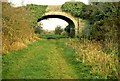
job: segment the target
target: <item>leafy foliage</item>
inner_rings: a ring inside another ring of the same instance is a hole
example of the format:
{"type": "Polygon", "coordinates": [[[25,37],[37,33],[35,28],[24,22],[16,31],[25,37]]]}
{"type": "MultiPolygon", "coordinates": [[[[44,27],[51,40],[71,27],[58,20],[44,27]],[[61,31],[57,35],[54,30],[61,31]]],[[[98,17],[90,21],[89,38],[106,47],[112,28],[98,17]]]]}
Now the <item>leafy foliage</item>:
{"type": "Polygon", "coordinates": [[[43,31],[42,23],[38,23],[36,27],[34,28],[35,30],[36,35],[37,34],[41,34],[43,31]]]}
{"type": "Polygon", "coordinates": [[[63,11],[68,12],[69,12],[73,15],[79,17],[81,14],[82,9],[84,8],[85,4],[81,2],[71,2],[73,3],[69,2],[66,2],[66,3],[61,6],[63,7],[61,7],[63,11]]]}
{"type": "Polygon", "coordinates": [[[109,53],[111,51],[114,49],[115,49],[117,53],[118,49],[117,51],[118,45],[118,33],[119,33],[118,31],[120,23],[119,20],[120,22],[120,2],[116,3],[93,3],[93,5],[89,5],[92,7],[88,8],[90,7],[86,7],[87,11],[86,9],[86,12],[85,11],[81,12],[84,13],[83,15],[84,19],[88,19],[90,21],[92,29],[90,35],[89,39],[98,41],[102,41],[101,42],[104,48],[105,52],[109,53]],[[92,12],[87,14],[88,15],[90,15],[86,17],[86,16],[85,12],[86,14],[89,11],[89,12],[92,11],[92,12]]]}
{"type": "Polygon", "coordinates": [[[118,36],[119,32],[118,31],[120,23],[119,20],[120,22],[120,2],[108,3],[96,2],[95,4],[95,2],[89,5],[85,5],[81,3],[72,3],[68,2],[62,5],[62,10],[70,13],[75,16],[89,21],[90,23],[91,30],[88,38],[91,40],[101,41],[104,44],[102,45],[107,45],[106,49],[107,48],[111,48],[109,47],[113,45],[114,48],[115,44],[117,47],[118,40],[118,36]],[[110,43],[111,43],[113,44],[109,46],[110,43]]]}
{"type": "Polygon", "coordinates": [[[43,30],[43,28],[39,26],[35,27],[35,33],[37,34],[41,34],[43,30]]]}
{"type": "Polygon", "coordinates": [[[27,8],[30,10],[30,14],[33,16],[32,20],[34,28],[37,24],[37,22],[38,18],[42,17],[43,13],[44,14],[47,7],[46,5],[41,5],[30,4],[26,6],[28,7],[27,8]]]}
{"type": "Polygon", "coordinates": [[[62,30],[61,26],[58,25],[55,29],[55,34],[59,34],[59,35],[63,32],[63,28],[62,30]]]}
{"type": "Polygon", "coordinates": [[[93,5],[90,5],[86,6],[85,10],[82,11],[81,14],[82,12],[81,18],[89,20],[91,24],[92,29],[91,34],[91,39],[101,40],[105,40],[105,39],[109,38],[113,39],[114,34],[115,36],[118,34],[115,35],[115,33],[117,33],[118,28],[118,24],[120,19],[119,15],[120,17],[120,11],[119,9],[120,5],[119,7],[120,2],[117,3],[93,3],[93,5]]]}
{"type": "MultiPolygon", "coordinates": [[[[119,71],[117,63],[118,63],[118,59],[116,59],[120,57],[118,46],[119,40],[118,36],[119,38],[120,32],[119,34],[120,18],[120,2],[109,3],[105,3],[97,2],[96,3],[92,3],[89,5],[85,5],[82,7],[81,8],[83,9],[80,9],[77,11],[78,13],[76,13],[76,10],[75,5],[71,6],[70,5],[74,4],[72,3],[67,4],[69,6],[69,8],[66,6],[67,7],[61,7],[66,9],[63,9],[63,11],[69,12],[73,15],[74,13],[74,16],[81,18],[85,20],[89,21],[90,25],[90,31],[91,29],[88,39],[82,38],[81,37],[80,44],[77,48],[80,48],[79,53],[80,57],[85,56],[86,56],[82,58],[87,60],[91,60],[92,63],[92,58],[97,58],[103,59],[105,56],[105,60],[109,60],[110,61],[106,61],[105,66],[100,72],[100,73],[105,74],[106,77],[104,78],[108,78],[112,79],[115,78],[119,79],[119,72],[116,71],[119,71]],[[93,44],[95,43],[93,42],[97,42],[94,48],[92,49],[95,51],[91,52],[93,51],[90,48],[90,52],[91,53],[88,53],[87,45],[91,44],[90,47],[91,48],[93,44]],[[97,45],[98,44],[100,44],[101,48],[101,53],[99,50],[97,54],[95,54],[97,45]],[[81,49],[80,45],[82,46],[83,46],[84,51],[81,51],[81,49]],[[94,54],[96,55],[91,55],[93,57],[91,57],[90,58],[90,54],[94,54]],[[90,40],[91,41],[87,44],[85,43],[90,40]],[[116,61],[112,58],[115,58],[112,56],[115,56],[116,61]],[[81,42],[85,42],[83,44],[86,46],[81,45],[83,43],[81,42]],[[86,52],[86,53],[85,53],[85,49],[87,49],[86,52]],[[88,59],[87,56],[85,54],[88,54],[88,59]],[[109,64],[113,62],[115,63],[111,64],[109,64]],[[104,68],[110,67],[107,69],[104,68]],[[111,56],[110,57],[110,58],[107,57],[111,56]],[[113,68],[110,68],[111,66],[113,68]],[[71,11],[69,10],[72,9],[71,11]],[[75,9],[75,14],[74,12],[75,9]],[[106,71],[109,70],[108,72],[106,71]],[[79,13],[79,16],[78,14],[79,13]],[[82,52],[84,53],[81,53],[82,52]],[[100,52],[100,55],[99,53],[100,52]],[[104,73],[105,72],[107,73],[104,73]]],[[[98,65],[103,67],[102,61],[101,64],[98,65]]],[[[100,64],[100,62],[102,60],[99,60],[97,59],[100,64]]],[[[102,69],[101,67],[97,67],[97,69],[100,68],[102,69]]],[[[83,34],[83,37],[84,37],[85,34],[83,34]]],[[[77,42],[77,44],[75,46],[79,44],[77,42]]],[[[95,61],[95,59],[93,61],[94,63],[95,61]]],[[[63,6],[67,5],[65,4],[63,6]]],[[[88,26],[87,29],[89,28],[88,26]]],[[[98,73],[97,71],[96,74],[98,73]]]]}
{"type": "Polygon", "coordinates": [[[39,34],[43,32],[41,31],[43,31],[41,26],[39,25],[38,27],[38,22],[37,22],[40,17],[43,17],[41,16],[45,13],[47,6],[45,5],[40,5],[31,4],[27,5],[27,7],[28,8],[30,12],[29,13],[34,17],[30,19],[32,19],[32,25],[34,29],[34,32],[39,34]]]}

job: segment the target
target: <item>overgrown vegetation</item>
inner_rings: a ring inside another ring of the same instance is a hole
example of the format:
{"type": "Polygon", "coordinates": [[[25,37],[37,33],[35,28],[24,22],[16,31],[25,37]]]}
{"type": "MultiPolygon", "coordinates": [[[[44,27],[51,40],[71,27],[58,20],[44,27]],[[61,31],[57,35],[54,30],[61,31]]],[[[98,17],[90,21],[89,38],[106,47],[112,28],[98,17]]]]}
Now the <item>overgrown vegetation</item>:
{"type": "MultiPolygon", "coordinates": [[[[117,48],[118,44],[117,46],[118,42],[118,32],[119,34],[118,29],[120,24],[119,19],[120,21],[120,2],[112,3],[93,3],[89,5],[86,5],[80,2],[76,2],[72,3],[71,2],[67,2],[63,5],[61,6],[62,10],[70,13],[75,16],[79,18],[81,18],[88,21],[90,24],[91,30],[89,36],[89,38],[87,39],[93,40],[100,41],[104,44],[102,45],[109,45],[107,44],[112,43],[113,47],[116,45],[117,48]]],[[[108,46],[105,48],[109,48],[108,46]]],[[[86,37],[84,36],[83,36],[81,37],[86,37]]]]}
{"type": "Polygon", "coordinates": [[[3,47],[2,45],[3,51],[3,53],[7,53],[9,51],[21,49],[22,48],[27,46],[25,44],[30,42],[31,41],[35,40],[34,39],[33,33],[34,33],[32,28],[31,25],[31,20],[30,22],[31,18],[30,20],[31,17],[26,8],[27,7],[19,7],[17,8],[11,7],[9,3],[2,3],[2,25],[3,23],[2,30],[2,39],[3,47]]]}
{"type": "Polygon", "coordinates": [[[81,13],[83,14],[80,16],[81,18],[89,20],[90,23],[92,28],[91,32],[90,37],[89,39],[93,40],[102,41],[106,43],[113,42],[115,45],[115,42],[118,43],[118,32],[120,16],[120,12],[119,8],[120,2],[116,3],[118,2],[114,3],[91,3],[94,5],[87,5],[83,10],[81,13]]]}
{"type": "Polygon", "coordinates": [[[100,77],[103,78],[120,78],[119,75],[119,64],[118,66],[119,60],[119,55],[118,43],[119,39],[118,38],[119,32],[118,32],[120,24],[120,2],[110,3],[91,3],[90,5],[86,5],[82,3],[77,2],[77,3],[66,2],[63,6],[62,4],[62,10],[70,13],[74,16],[75,16],[84,20],[88,20],[86,21],[89,22],[89,26],[85,28],[84,27],[83,33],[78,37],[80,37],[79,42],[78,42],[74,45],[72,45],[74,49],[78,52],[78,56],[84,60],[86,61],[86,63],[94,65],[92,66],[94,71],[94,72],[106,77],[100,77]],[[89,29],[89,33],[86,37],[85,32],[88,28],[89,29]],[[71,11],[75,11],[75,13],[73,12],[71,11]],[[80,44],[77,43],[81,42],[80,43],[80,44]],[[96,67],[96,71],[95,69],[96,67]]]}
{"type": "MultiPolygon", "coordinates": [[[[63,38],[67,35],[62,34],[62,33],[59,27],[60,32],[58,30],[56,34],[49,34],[51,33],[45,31],[45,33],[49,33],[47,34],[41,35],[42,28],[37,26],[37,19],[41,17],[44,12],[45,12],[46,6],[33,5],[29,5],[26,7],[19,7],[17,8],[11,7],[9,3],[3,3],[2,15],[3,31],[3,39],[2,37],[3,43],[3,52],[7,52],[13,50],[17,50],[27,46],[25,45],[31,41],[35,41],[37,38],[34,37],[34,32],[41,33],[40,37],[46,38],[49,39],[58,39],[60,40],[46,40],[46,39],[38,41],[28,46],[28,48],[14,52],[12,52],[7,55],[3,56],[3,78],[7,79],[8,78],[15,78],[19,79],[24,78],[31,79],[35,78],[36,79],[55,78],[59,79],[63,78],[64,79],[68,78],[73,79],[77,78],[82,79],[120,79],[119,60],[118,37],[119,33],[118,31],[120,24],[120,2],[118,3],[92,3],[92,5],[86,5],[82,3],[77,2],[73,3],[67,2],[62,6],[63,11],[69,12],[73,15],[79,18],[83,18],[82,19],[87,22],[84,24],[88,23],[88,26],[81,31],[83,32],[78,38],[70,39],[72,38],[61,39],[58,38],[63,38]],[[60,33],[61,35],[56,35],[60,33]],[[35,28],[35,32],[34,30],[33,28],[35,28]],[[89,31],[89,34],[85,34],[88,33],[89,31]]],[[[72,36],[75,32],[70,32],[70,28],[69,25],[66,29],[68,36],[72,36]]],[[[55,32],[50,32],[53,33],[55,32]]]]}
{"type": "Polygon", "coordinates": [[[42,15],[45,11],[46,6],[44,6],[32,5],[32,4],[27,6],[17,7],[16,8],[11,6],[10,7],[10,3],[2,3],[2,25],[3,23],[2,32],[2,39],[3,47],[2,45],[3,51],[1,52],[5,53],[9,52],[9,51],[21,49],[24,47],[26,47],[26,44],[30,43],[32,41],[36,41],[34,40],[39,39],[34,35],[34,31],[35,31],[33,28],[37,29],[36,28],[35,26],[37,25],[37,19],[42,16],[42,15]]]}
{"type": "Polygon", "coordinates": [[[30,11],[30,15],[34,16],[33,17],[32,19],[33,27],[36,28],[38,22],[37,22],[39,18],[41,18],[44,13],[45,13],[47,6],[45,5],[40,5],[30,4],[28,5],[27,6],[28,10],[30,11]]]}
{"type": "Polygon", "coordinates": [[[85,4],[81,2],[66,2],[66,3],[61,6],[63,7],[61,7],[63,11],[71,13],[73,16],[79,17],[81,14],[82,9],[84,8],[85,4]]]}
{"type": "Polygon", "coordinates": [[[84,40],[78,41],[73,41],[66,43],[66,45],[72,47],[74,49],[76,53],[76,57],[77,57],[76,59],[84,64],[90,65],[91,67],[90,73],[95,76],[96,76],[96,79],[119,79],[119,63],[118,58],[115,54],[114,56],[115,52],[115,50],[114,50],[108,54],[103,52],[102,49],[103,51],[102,45],[99,43],[95,41],[91,41],[93,42],[86,40],[82,39],[84,40]]]}

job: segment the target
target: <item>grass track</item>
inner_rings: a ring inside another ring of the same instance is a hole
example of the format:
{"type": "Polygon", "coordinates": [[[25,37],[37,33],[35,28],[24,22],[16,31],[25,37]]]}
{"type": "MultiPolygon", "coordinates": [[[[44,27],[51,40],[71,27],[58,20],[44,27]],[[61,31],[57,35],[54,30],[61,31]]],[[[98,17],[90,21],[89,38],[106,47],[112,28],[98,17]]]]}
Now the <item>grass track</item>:
{"type": "Polygon", "coordinates": [[[65,42],[69,40],[67,39],[52,40],[48,40],[44,39],[46,40],[42,40],[32,43],[34,44],[29,45],[28,48],[26,48],[22,50],[15,52],[13,52],[9,54],[3,56],[3,79],[71,79],[86,78],[90,78],[92,77],[89,72],[90,68],[83,64],[76,61],[75,53],[73,49],[69,47],[65,46],[65,42]]]}

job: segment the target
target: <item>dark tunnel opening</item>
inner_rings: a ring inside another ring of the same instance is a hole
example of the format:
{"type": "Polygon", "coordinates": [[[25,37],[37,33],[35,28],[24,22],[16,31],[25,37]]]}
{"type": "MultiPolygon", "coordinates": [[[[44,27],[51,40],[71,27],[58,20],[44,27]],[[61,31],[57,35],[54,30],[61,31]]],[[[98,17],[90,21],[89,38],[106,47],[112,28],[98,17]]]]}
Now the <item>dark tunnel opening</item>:
{"type": "Polygon", "coordinates": [[[68,34],[69,37],[74,37],[75,35],[75,25],[73,21],[69,18],[61,15],[48,15],[44,16],[38,19],[37,22],[41,22],[39,21],[50,18],[59,18],[66,21],[67,23],[68,21],[68,25],[65,29],[65,30],[68,34]]]}

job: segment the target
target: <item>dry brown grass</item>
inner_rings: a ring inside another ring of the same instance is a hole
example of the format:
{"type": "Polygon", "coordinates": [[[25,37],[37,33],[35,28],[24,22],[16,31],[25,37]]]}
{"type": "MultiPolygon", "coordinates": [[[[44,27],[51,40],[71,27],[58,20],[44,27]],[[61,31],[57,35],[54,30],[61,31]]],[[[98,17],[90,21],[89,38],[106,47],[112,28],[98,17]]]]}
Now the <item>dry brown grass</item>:
{"type": "Polygon", "coordinates": [[[117,50],[111,50],[113,51],[109,54],[104,53],[102,50],[103,49],[100,43],[98,42],[92,41],[94,42],[88,41],[85,41],[81,42],[70,42],[66,43],[67,45],[73,47],[73,49],[75,49],[77,55],[77,59],[82,59],[82,62],[86,64],[91,65],[92,67],[91,73],[94,74],[98,74],[105,77],[106,78],[107,78],[110,77],[108,78],[115,76],[113,77],[119,78],[118,72],[119,70],[118,71],[119,66],[118,63],[119,63],[117,55],[115,55],[115,51],[117,50]]]}
{"type": "Polygon", "coordinates": [[[2,54],[7,53],[10,51],[21,49],[27,46],[25,45],[28,44],[31,42],[35,41],[37,39],[34,36],[34,32],[32,28],[32,20],[30,19],[31,17],[28,10],[27,11],[26,7],[19,7],[17,8],[11,7],[9,3],[2,3],[2,45],[3,43],[2,48],[2,52],[4,53],[2,54]]]}

